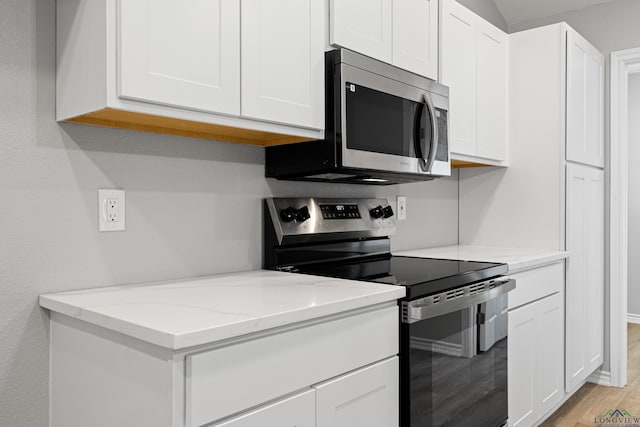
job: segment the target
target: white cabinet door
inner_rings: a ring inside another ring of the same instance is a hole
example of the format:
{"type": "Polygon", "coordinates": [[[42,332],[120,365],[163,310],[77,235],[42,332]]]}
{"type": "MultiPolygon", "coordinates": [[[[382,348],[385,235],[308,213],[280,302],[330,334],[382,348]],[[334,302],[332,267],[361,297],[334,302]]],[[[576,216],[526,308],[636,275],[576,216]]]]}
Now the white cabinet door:
{"type": "Polygon", "coordinates": [[[398,358],[395,357],[374,365],[317,386],[316,406],[316,427],[397,427],[399,423],[399,410],[398,406],[399,398],[399,369],[398,358]]]}
{"type": "Polygon", "coordinates": [[[438,64],[438,0],[393,0],[393,65],[397,66],[432,79],[437,80],[438,64]]]}
{"type": "Polygon", "coordinates": [[[279,401],[267,406],[213,426],[216,427],[315,427],[315,390],[310,390],[301,394],[279,401]]]}
{"type": "Polygon", "coordinates": [[[509,426],[526,427],[531,426],[561,401],[564,396],[563,386],[564,382],[563,368],[564,362],[563,297],[560,292],[525,305],[509,312],[508,384],[509,426]]]}
{"type": "Polygon", "coordinates": [[[604,190],[603,171],[589,166],[569,163],[567,167],[567,249],[571,254],[567,266],[566,303],[566,390],[571,391],[591,374],[603,361],[604,286],[604,190]]]}
{"type": "Polygon", "coordinates": [[[440,53],[441,73],[441,82],[450,87],[449,110],[449,142],[451,152],[461,154],[474,156],[477,154],[476,137],[477,80],[476,76],[477,56],[477,16],[454,0],[442,0],[441,5],[441,49],[440,53]]]}
{"type": "Polygon", "coordinates": [[[604,167],[604,57],[598,50],[573,30],[568,30],[567,39],[567,160],[599,167],[604,167]]]}
{"type": "Polygon", "coordinates": [[[564,397],[564,327],[564,303],[563,294],[558,293],[536,302],[536,350],[534,375],[535,383],[535,400],[538,419],[546,414],[556,406],[564,397]]]}
{"type": "Polygon", "coordinates": [[[283,123],[318,129],[324,128],[324,49],[323,28],[325,24],[323,3],[316,0],[271,0],[267,2],[259,0],[242,0],[242,101],[241,114],[246,117],[283,123]]]}
{"type": "Polygon", "coordinates": [[[119,62],[118,97],[140,100],[198,110],[236,115],[240,113],[240,0],[186,0],[182,1],[168,0],[141,1],[133,0],[119,0],[118,16],[119,24],[118,56],[119,62]]]}
{"type": "Polygon", "coordinates": [[[528,304],[517,309],[510,311],[508,317],[509,324],[508,343],[508,409],[509,425],[513,427],[531,426],[536,419],[535,402],[535,386],[536,364],[535,360],[536,350],[536,325],[535,321],[536,313],[535,304],[528,304]]]}
{"type": "Polygon", "coordinates": [[[388,63],[392,63],[392,0],[331,0],[330,5],[330,43],[335,46],[340,46],[388,63]]]}
{"type": "Polygon", "coordinates": [[[506,160],[507,148],[507,81],[508,35],[496,27],[482,19],[478,19],[477,60],[477,153],[479,157],[502,161],[506,160]]]}

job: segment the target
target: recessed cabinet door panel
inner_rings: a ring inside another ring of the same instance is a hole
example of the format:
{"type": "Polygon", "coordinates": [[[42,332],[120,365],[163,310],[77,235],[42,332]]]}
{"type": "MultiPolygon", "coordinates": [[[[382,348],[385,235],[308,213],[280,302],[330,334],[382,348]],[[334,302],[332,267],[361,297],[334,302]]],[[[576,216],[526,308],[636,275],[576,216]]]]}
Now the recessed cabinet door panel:
{"type": "Polygon", "coordinates": [[[567,251],[571,253],[567,266],[566,307],[566,391],[571,391],[591,374],[603,361],[604,286],[604,194],[603,171],[593,167],[570,163],[567,167],[567,251]]]}
{"type": "Polygon", "coordinates": [[[476,52],[476,38],[477,16],[454,0],[443,0],[441,4],[442,12],[441,27],[441,77],[442,83],[450,87],[449,110],[449,140],[451,153],[455,153],[475,156],[477,152],[476,141],[476,95],[476,67],[477,63],[476,52]]]}
{"type": "Polygon", "coordinates": [[[582,37],[570,29],[567,35],[568,50],[567,55],[567,160],[599,167],[604,167],[604,130],[603,126],[604,118],[604,58],[601,53],[582,37]]]}
{"type": "Polygon", "coordinates": [[[535,365],[536,343],[535,339],[536,331],[535,317],[536,315],[535,304],[529,304],[509,312],[508,353],[508,397],[509,425],[514,427],[531,426],[536,419],[535,404],[535,365]]]}
{"type": "Polygon", "coordinates": [[[478,19],[477,82],[477,156],[502,161],[506,160],[507,134],[507,77],[508,35],[494,26],[482,19],[478,19]]]}
{"type": "Polygon", "coordinates": [[[330,5],[331,20],[330,27],[330,43],[335,46],[340,46],[388,63],[392,63],[392,0],[331,0],[330,5]]]}
{"type": "Polygon", "coordinates": [[[120,97],[198,110],[238,115],[240,111],[240,38],[239,0],[120,0],[118,4],[119,31],[118,50],[119,68],[118,93],[120,97]]]}
{"type": "Polygon", "coordinates": [[[282,400],[268,406],[219,424],[215,424],[213,427],[315,427],[315,392],[311,390],[296,396],[282,400]]]}
{"type": "Polygon", "coordinates": [[[271,0],[267,2],[259,0],[242,0],[242,116],[318,129],[324,128],[324,55],[323,26],[326,22],[322,17],[324,13],[323,3],[316,0],[271,0]]]}
{"type": "Polygon", "coordinates": [[[564,327],[564,302],[562,293],[558,293],[536,302],[536,353],[535,364],[536,402],[538,413],[538,418],[552,410],[564,397],[564,327]]]}
{"type": "Polygon", "coordinates": [[[438,40],[438,0],[394,0],[393,5],[393,65],[397,66],[432,79],[437,80],[438,40]]]}
{"type": "Polygon", "coordinates": [[[316,398],[317,405],[316,410],[316,427],[350,427],[354,426],[379,427],[397,427],[399,422],[398,402],[399,396],[399,371],[398,357],[387,360],[315,387],[317,391],[316,398]]]}

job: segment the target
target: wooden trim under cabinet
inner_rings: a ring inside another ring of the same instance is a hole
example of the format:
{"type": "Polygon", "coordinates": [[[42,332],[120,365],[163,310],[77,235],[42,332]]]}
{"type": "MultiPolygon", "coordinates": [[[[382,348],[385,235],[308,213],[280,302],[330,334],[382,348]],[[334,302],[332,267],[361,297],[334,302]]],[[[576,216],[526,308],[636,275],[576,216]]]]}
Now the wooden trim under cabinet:
{"type": "Polygon", "coordinates": [[[67,122],[156,133],[183,136],[196,138],[264,146],[272,146],[313,140],[309,138],[232,127],[220,125],[173,118],[108,108],[103,109],[64,120],[67,122]]]}

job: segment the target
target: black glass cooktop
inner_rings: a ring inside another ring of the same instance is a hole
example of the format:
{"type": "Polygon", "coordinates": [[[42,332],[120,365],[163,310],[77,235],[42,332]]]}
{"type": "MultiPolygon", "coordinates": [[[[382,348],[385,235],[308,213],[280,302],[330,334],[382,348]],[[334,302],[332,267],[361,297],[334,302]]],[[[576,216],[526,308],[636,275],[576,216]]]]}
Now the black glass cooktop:
{"type": "Polygon", "coordinates": [[[507,273],[509,267],[505,264],[425,258],[397,256],[390,256],[371,260],[352,262],[298,266],[295,271],[301,273],[357,280],[385,283],[407,287],[407,298],[413,299],[468,285],[474,282],[487,279],[507,273]]]}

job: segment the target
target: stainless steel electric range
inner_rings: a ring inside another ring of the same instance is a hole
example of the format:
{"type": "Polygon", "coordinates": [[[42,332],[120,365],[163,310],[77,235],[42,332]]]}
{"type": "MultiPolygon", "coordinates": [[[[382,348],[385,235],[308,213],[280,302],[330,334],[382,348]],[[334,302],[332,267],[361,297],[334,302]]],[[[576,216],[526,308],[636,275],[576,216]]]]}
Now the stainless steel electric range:
{"type": "Polygon", "coordinates": [[[406,297],[400,301],[400,427],[458,426],[491,427],[506,425],[507,420],[507,292],[515,288],[515,282],[504,275],[509,268],[504,264],[395,256],[390,252],[390,238],[396,227],[394,212],[386,199],[275,198],[266,200],[264,212],[264,266],[269,269],[384,283],[406,287],[406,297]]]}

